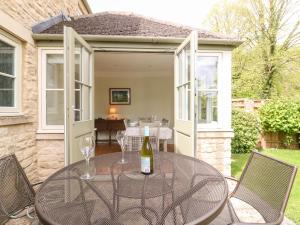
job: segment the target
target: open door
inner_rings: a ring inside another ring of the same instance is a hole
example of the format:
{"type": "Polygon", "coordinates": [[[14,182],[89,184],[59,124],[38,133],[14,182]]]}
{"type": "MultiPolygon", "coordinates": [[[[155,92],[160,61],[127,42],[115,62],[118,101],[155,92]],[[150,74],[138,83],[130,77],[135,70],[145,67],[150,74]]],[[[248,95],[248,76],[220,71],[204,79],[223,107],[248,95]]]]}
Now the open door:
{"type": "Polygon", "coordinates": [[[83,159],[82,155],[79,148],[79,140],[86,136],[90,136],[94,134],[94,100],[93,102],[94,94],[94,79],[93,72],[94,74],[93,62],[94,58],[93,51],[86,41],[82,38],[70,27],[64,27],[64,75],[65,83],[64,87],[65,105],[65,126],[64,130],[65,134],[65,164],[67,165],[77,161],[83,159]]]}
{"type": "Polygon", "coordinates": [[[191,33],[177,49],[175,52],[174,64],[175,80],[174,78],[175,86],[174,84],[175,92],[174,94],[175,98],[175,123],[174,130],[175,148],[175,152],[178,153],[193,157],[195,157],[196,139],[196,98],[197,94],[196,89],[196,80],[195,71],[196,55],[198,48],[198,36],[197,31],[192,31],[191,33]]]}

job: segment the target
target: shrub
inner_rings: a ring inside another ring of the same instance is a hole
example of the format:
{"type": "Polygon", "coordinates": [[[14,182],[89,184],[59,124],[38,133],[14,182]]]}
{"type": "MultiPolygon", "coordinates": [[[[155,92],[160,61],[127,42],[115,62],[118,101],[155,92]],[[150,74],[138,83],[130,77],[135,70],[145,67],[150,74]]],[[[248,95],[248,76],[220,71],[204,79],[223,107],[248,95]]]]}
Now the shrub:
{"type": "Polygon", "coordinates": [[[300,133],[300,103],[290,101],[277,99],[278,100],[272,100],[265,104],[259,111],[261,123],[264,131],[267,132],[281,132],[286,134],[285,145],[289,145],[292,140],[292,136],[300,133]]]}
{"type": "Polygon", "coordinates": [[[256,145],[261,132],[260,122],[258,117],[256,114],[239,110],[235,109],[234,109],[232,113],[232,124],[234,131],[234,137],[232,140],[231,146],[232,150],[232,153],[245,153],[249,152],[254,149],[256,145]]]}

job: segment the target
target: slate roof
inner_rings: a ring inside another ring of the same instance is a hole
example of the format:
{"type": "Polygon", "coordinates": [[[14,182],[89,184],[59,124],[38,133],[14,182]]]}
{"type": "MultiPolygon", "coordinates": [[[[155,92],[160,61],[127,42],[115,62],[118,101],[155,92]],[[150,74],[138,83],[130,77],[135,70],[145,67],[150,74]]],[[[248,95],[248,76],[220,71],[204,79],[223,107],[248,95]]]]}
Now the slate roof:
{"type": "Polygon", "coordinates": [[[103,12],[101,13],[91,14],[83,16],[71,17],[69,21],[65,20],[58,23],[44,30],[35,33],[50,34],[62,34],[64,25],[72,27],[80,34],[93,35],[106,35],[129,36],[161,37],[177,37],[182,38],[188,36],[192,30],[198,30],[199,38],[216,39],[234,39],[230,37],[186,26],[171,23],[163,21],[159,21],[155,19],[142,16],[131,13],[111,12],[103,12]]]}

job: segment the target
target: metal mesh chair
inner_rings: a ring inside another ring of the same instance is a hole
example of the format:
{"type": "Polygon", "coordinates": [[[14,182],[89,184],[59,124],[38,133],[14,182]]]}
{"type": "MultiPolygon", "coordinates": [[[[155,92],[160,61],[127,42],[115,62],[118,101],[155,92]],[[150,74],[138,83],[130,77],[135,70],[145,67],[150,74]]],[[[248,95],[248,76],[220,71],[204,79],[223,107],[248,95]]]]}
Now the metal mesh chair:
{"type": "MultiPolygon", "coordinates": [[[[158,225],[164,224],[173,220],[173,224],[198,224],[201,220],[201,224],[208,224],[211,220],[209,215],[209,211],[217,205],[224,204],[220,201],[223,195],[223,193],[227,193],[226,185],[224,185],[224,180],[219,177],[210,176],[204,177],[200,174],[199,179],[194,185],[192,181],[190,189],[176,197],[174,201],[164,210],[157,224],[158,225]],[[176,213],[178,211],[181,213],[176,213]]],[[[211,212],[211,214],[218,214],[220,210],[215,210],[217,211],[211,212]]],[[[215,207],[222,209],[222,205],[221,207],[215,207]]],[[[194,176],[197,177],[197,174],[194,176]]]]}
{"type": "Polygon", "coordinates": [[[31,185],[23,169],[14,154],[10,154],[10,155],[0,158],[0,224],[3,224],[10,219],[15,219],[20,217],[26,215],[24,211],[27,207],[27,214],[29,216],[29,207],[33,206],[34,202],[35,192],[32,186],[36,185],[41,183],[38,183],[31,185]]]}
{"type": "Polygon", "coordinates": [[[295,176],[297,171],[296,167],[275,159],[256,152],[253,152],[250,157],[240,179],[237,184],[228,201],[227,205],[219,217],[210,224],[222,225],[220,224],[249,224],[254,225],[257,223],[246,223],[240,222],[238,217],[231,203],[230,198],[236,198],[252,206],[263,218],[268,225],[279,225],[283,221],[284,213],[295,176]]]}

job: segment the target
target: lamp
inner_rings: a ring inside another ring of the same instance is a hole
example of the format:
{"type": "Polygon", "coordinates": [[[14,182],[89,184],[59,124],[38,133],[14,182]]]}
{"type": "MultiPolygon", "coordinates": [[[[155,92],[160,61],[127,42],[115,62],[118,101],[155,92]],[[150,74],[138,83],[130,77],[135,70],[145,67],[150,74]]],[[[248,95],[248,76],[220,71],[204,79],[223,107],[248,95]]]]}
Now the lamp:
{"type": "Polygon", "coordinates": [[[110,107],[109,110],[109,119],[117,119],[116,114],[117,112],[116,108],[112,107],[110,107]]]}

